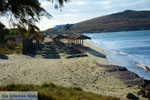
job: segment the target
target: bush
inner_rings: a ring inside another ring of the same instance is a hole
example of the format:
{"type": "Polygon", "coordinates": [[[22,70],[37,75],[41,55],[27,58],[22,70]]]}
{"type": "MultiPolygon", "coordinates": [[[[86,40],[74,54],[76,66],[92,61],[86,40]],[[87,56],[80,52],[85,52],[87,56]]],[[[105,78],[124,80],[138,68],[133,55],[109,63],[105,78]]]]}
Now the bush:
{"type": "Polygon", "coordinates": [[[15,49],[18,45],[16,42],[12,41],[7,41],[7,45],[9,49],[15,50],[15,49]]]}
{"type": "Polygon", "coordinates": [[[9,29],[5,29],[7,28],[0,30],[0,43],[6,43],[7,39],[6,41],[6,38],[9,34],[9,29]]]}
{"type": "Polygon", "coordinates": [[[103,96],[99,94],[90,93],[90,92],[81,91],[81,88],[77,87],[75,88],[63,87],[54,85],[56,84],[50,83],[45,83],[41,85],[37,85],[21,84],[12,84],[5,86],[0,86],[0,91],[38,91],[38,99],[41,100],[120,100],[120,99],[115,97],[109,96],[103,96]]]}
{"type": "Polygon", "coordinates": [[[55,88],[57,86],[55,84],[51,83],[45,83],[40,86],[42,87],[48,87],[55,88]]]}
{"type": "Polygon", "coordinates": [[[21,43],[19,44],[20,43],[16,44],[19,46],[15,47],[15,53],[22,53],[22,44],[21,43]]]}
{"type": "Polygon", "coordinates": [[[73,87],[73,89],[78,91],[82,91],[82,88],[78,87],[73,87]]]}
{"type": "Polygon", "coordinates": [[[22,53],[22,43],[17,43],[13,41],[7,41],[7,44],[1,44],[0,47],[0,53],[3,54],[12,54],[13,52],[18,53],[22,53]]]}

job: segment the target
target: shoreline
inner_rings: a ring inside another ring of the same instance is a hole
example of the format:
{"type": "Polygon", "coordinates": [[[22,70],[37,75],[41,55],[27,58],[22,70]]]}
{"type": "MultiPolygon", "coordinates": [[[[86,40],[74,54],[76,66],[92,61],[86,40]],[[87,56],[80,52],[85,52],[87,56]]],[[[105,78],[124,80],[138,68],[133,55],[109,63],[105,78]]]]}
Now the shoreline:
{"type": "Polygon", "coordinates": [[[100,46],[98,46],[92,42],[87,42],[98,47],[99,48],[103,49],[103,50],[106,56],[107,55],[108,55],[107,58],[108,56],[107,61],[109,65],[112,64],[113,65],[126,67],[128,70],[135,73],[142,78],[144,78],[146,80],[150,80],[150,79],[147,74],[148,73],[150,72],[150,66],[145,64],[140,63],[135,61],[134,63],[134,60],[132,64],[131,62],[130,65],[126,65],[125,63],[129,63],[125,61],[130,59],[124,58],[126,59],[119,59],[119,56],[117,55],[118,56],[114,55],[117,53],[117,54],[122,55],[128,55],[126,53],[119,51],[116,50],[115,53],[113,52],[115,51],[111,52],[114,53],[115,54],[107,54],[105,51],[105,49],[100,46]],[[132,68],[132,66],[136,66],[136,69],[140,70],[137,68],[142,68],[143,70],[141,71],[147,73],[145,74],[139,73],[137,70],[137,72],[133,70],[135,69],[132,68]],[[121,62],[122,63],[118,63],[117,60],[120,60],[121,62]],[[112,60],[112,58],[115,58],[115,60],[112,60]],[[110,64],[109,62],[110,60],[110,64]],[[114,56],[111,56],[112,55],[114,56]]]}
{"type": "MultiPolygon", "coordinates": [[[[139,86],[141,82],[142,82],[147,79],[144,79],[134,72],[129,71],[126,67],[122,66],[115,65],[109,64],[107,58],[104,59],[105,63],[102,63],[102,62],[98,60],[94,60],[93,63],[94,63],[100,67],[106,68],[105,69],[105,71],[108,72],[112,73],[116,78],[118,78],[123,81],[126,85],[130,85],[132,86],[137,85],[139,86]],[[123,74],[120,74],[121,73],[123,74]]],[[[106,54],[103,48],[101,48],[91,43],[87,43],[86,41],[86,45],[97,49],[98,51],[102,53],[106,56],[106,54]]]]}
{"type": "MultiPolygon", "coordinates": [[[[85,42],[84,41],[84,45],[89,47],[92,48],[93,48],[97,51],[103,54],[105,57],[96,57],[96,59],[101,60],[103,61],[98,61],[102,64],[109,64],[107,58],[106,59],[106,54],[103,48],[101,48],[91,43],[85,42]]],[[[95,60],[95,59],[94,58],[94,60],[95,60]]]]}
{"type": "MultiPolygon", "coordinates": [[[[7,84],[15,83],[20,84],[18,83],[27,84],[39,84],[52,82],[57,85],[65,86],[70,87],[80,87],[84,90],[87,91],[104,95],[109,95],[119,97],[124,97],[128,92],[134,93],[138,91],[139,90],[136,86],[128,87],[128,85],[124,84],[124,82],[111,73],[106,71],[106,69],[101,65],[105,65],[108,66],[108,62],[106,58],[106,54],[105,54],[103,49],[95,46],[95,45],[84,42],[84,46],[88,46],[87,51],[88,56],[87,57],[83,57],[68,59],[61,58],[59,59],[45,59],[40,57],[40,55],[37,55],[34,57],[23,55],[15,55],[17,54],[8,55],[9,59],[5,60],[0,60],[0,69],[1,67],[0,74],[0,83],[4,85],[7,84]],[[100,66],[94,63],[95,61],[101,64],[100,66]]],[[[63,56],[63,53],[59,55],[63,56]]]]}

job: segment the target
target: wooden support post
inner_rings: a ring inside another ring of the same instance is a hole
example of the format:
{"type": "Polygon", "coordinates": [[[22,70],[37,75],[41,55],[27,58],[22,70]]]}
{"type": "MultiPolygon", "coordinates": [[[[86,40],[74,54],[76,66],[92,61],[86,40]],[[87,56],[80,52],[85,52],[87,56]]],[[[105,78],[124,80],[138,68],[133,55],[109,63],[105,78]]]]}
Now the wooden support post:
{"type": "Polygon", "coordinates": [[[81,45],[81,38],[80,40],[80,47],[81,45]]]}
{"type": "Polygon", "coordinates": [[[39,41],[36,37],[36,49],[39,49],[39,41]]]}

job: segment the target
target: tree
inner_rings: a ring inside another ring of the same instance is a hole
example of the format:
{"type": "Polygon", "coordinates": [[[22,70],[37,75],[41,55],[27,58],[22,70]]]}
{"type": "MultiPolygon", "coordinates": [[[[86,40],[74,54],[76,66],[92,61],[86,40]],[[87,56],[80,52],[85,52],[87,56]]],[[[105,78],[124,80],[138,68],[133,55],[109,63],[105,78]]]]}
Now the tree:
{"type": "Polygon", "coordinates": [[[5,28],[2,30],[0,30],[0,43],[6,43],[6,38],[9,33],[9,29],[5,28]]]}
{"type": "MultiPolygon", "coordinates": [[[[7,16],[7,18],[9,18],[11,23],[15,26],[16,26],[20,29],[22,30],[20,31],[30,28],[30,32],[31,30],[32,27],[32,31],[39,31],[39,28],[34,24],[40,21],[42,19],[40,18],[44,16],[50,19],[52,16],[43,8],[42,8],[40,3],[39,0],[0,0],[0,17],[2,17],[3,15],[3,17],[7,16]]],[[[69,0],[55,0],[57,3],[55,4],[55,8],[61,8],[63,6],[64,2],[66,2],[69,0]]],[[[5,24],[0,21],[0,27],[3,27],[4,25],[5,24]]],[[[54,0],[47,0],[48,1],[49,1],[53,3],[54,0]]]]}

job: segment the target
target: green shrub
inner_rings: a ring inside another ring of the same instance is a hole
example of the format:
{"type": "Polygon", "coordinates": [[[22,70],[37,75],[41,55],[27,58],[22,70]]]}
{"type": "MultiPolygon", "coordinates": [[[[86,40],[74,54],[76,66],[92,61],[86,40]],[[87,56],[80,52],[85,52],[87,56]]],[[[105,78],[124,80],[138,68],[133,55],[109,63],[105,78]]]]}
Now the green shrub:
{"type": "Polygon", "coordinates": [[[78,87],[73,88],[57,86],[55,84],[51,83],[45,83],[41,85],[37,85],[21,84],[12,84],[4,86],[0,86],[0,91],[38,91],[38,99],[41,100],[120,100],[120,99],[115,97],[109,96],[105,96],[98,94],[96,94],[88,92],[82,91],[82,89],[78,87]]]}
{"type": "Polygon", "coordinates": [[[40,86],[43,87],[48,87],[55,88],[57,86],[55,84],[51,83],[44,83],[40,86]]]}
{"type": "Polygon", "coordinates": [[[23,44],[19,43],[18,43],[16,48],[15,46],[15,53],[22,53],[22,45],[23,44]]]}
{"type": "Polygon", "coordinates": [[[7,41],[7,43],[5,44],[0,44],[0,53],[3,54],[12,54],[13,52],[18,53],[22,53],[22,43],[17,43],[13,41],[7,41]]]}
{"type": "Polygon", "coordinates": [[[73,87],[73,89],[78,91],[82,91],[82,88],[78,87],[73,87]]]}
{"type": "Polygon", "coordinates": [[[10,49],[15,50],[15,49],[18,45],[16,42],[12,41],[7,41],[7,47],[10,49]]]}

